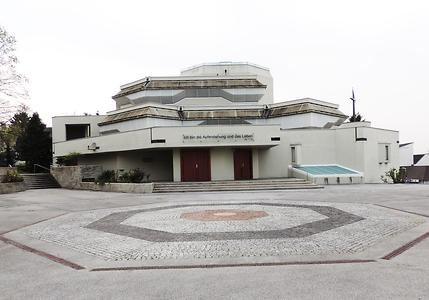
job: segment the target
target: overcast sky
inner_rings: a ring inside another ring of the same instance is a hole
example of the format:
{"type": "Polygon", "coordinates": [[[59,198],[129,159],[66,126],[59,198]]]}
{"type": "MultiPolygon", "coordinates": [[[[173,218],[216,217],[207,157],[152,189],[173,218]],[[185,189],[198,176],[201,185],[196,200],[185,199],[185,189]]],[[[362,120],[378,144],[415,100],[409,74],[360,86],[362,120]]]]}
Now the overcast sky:
{"type": "Polygon", "coordinates": [[[115,106],[111,96],[119,90],[119,85],[148,76],[177,75],[186,67],[204,62],[229,61],[248,61],[270,68],[274,81],[274,94],[275,102],[307,97],[338,103],[342,112],[351,114],[350,94],[353,86],[357,99],[357,110],[376,127],[400,130],[400,143],[415,141],[415,152],[428,152],[429,146],[429,1],[344,1],[268,1],[202,1],[125,1],[25,1],[2,1],[0,9],[0,25],[16,37],[21,71],[30,78],[28,106],[39,113],[49,126],[52,116],[111,111],[115,106]]]}

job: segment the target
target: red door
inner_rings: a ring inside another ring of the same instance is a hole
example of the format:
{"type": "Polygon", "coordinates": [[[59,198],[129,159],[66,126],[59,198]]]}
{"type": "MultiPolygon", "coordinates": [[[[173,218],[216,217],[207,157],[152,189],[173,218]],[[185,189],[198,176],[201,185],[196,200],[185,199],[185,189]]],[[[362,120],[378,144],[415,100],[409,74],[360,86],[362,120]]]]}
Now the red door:
{"type": "Polygon", "coordinates": [[[236,149],[234,152],[234,176],[235,180],[248,180],[253,178],[252,163],[252,153],[251,149],[236,149]]]}
{"type": "Polygon", "coordinates": [[[211,181],[210,160],[210,154],[208,149],[192,149],[188,150],[181,150],[181,181],[211,181]]]}

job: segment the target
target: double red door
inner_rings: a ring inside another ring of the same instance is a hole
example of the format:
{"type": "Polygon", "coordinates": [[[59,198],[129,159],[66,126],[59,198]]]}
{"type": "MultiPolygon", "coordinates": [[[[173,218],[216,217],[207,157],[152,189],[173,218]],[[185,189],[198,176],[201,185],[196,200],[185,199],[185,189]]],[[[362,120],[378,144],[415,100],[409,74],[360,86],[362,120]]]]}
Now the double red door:
{"type": "Polygon", "coordinates": [[[187,150],[181,150],[181,181],[211,181],[210,160],[210,153],[208,149],[191,149],[187,150]]]}
{"type": "Polygon", "coordinates": [[[252,150],[250,149],[236,149],[234,152],[234,179],[237,180],[248,180],[253,178],[252,163],[252,150]]]}

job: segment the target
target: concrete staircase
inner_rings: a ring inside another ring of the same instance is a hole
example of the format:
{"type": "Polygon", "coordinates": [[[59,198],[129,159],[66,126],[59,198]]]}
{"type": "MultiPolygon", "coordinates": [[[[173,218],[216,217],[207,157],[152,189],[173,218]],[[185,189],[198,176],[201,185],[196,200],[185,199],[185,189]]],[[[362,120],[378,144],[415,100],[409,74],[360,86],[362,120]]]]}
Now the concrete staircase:
{"type": "Polygon", "coordinates": [[[267,179],[235,181],[218,181],[196,182],[160,182],[154,183],[153,189],[153,193],[174,192],[195,192],[218,191],[241,191],[264,190],[283,190],[306,189],[315,189],[324,188],[303,179],[289,178],[285,178],[281,179],[267,179]]]}
{"type": "Polygon", "coordinates": [[[61,188],[61,187],[51,174],[47,173],[36,173],[34,174],[21,174],[28,189],[42,189],[57,188],[61,188]]]}

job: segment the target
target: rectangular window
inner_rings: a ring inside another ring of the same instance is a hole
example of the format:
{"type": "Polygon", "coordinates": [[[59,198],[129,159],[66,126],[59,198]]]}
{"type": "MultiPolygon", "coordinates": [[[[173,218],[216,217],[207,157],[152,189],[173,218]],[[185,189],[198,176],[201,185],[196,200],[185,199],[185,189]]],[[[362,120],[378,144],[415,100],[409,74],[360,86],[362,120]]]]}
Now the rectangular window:
{"type": "Polygon", "coordinates": [[[296,148],[297,147],[293,146],[291,148],[291,159],[292,163],[296,163],[296,148]]]}
{"type": "Polygon", "coordinates": [[[384,163],[386,164],[390,162],[391,156],[391,151],[390,153],[391,148],[391,144],[387,143],[379,143],[378,146],[378,160],[379,164],[383,164],[384,163]]]}
{"type": "Polygon", "coordinates": [[[389,146],[387,145],[385,145],[385,161],[389,161],[389,146]]]}
{"type": "Polygon", "coordinates": [[[76,139],[89,137],[90,135],[90,124],[66,124],[66,140],[71,140],[76,139]]]}

